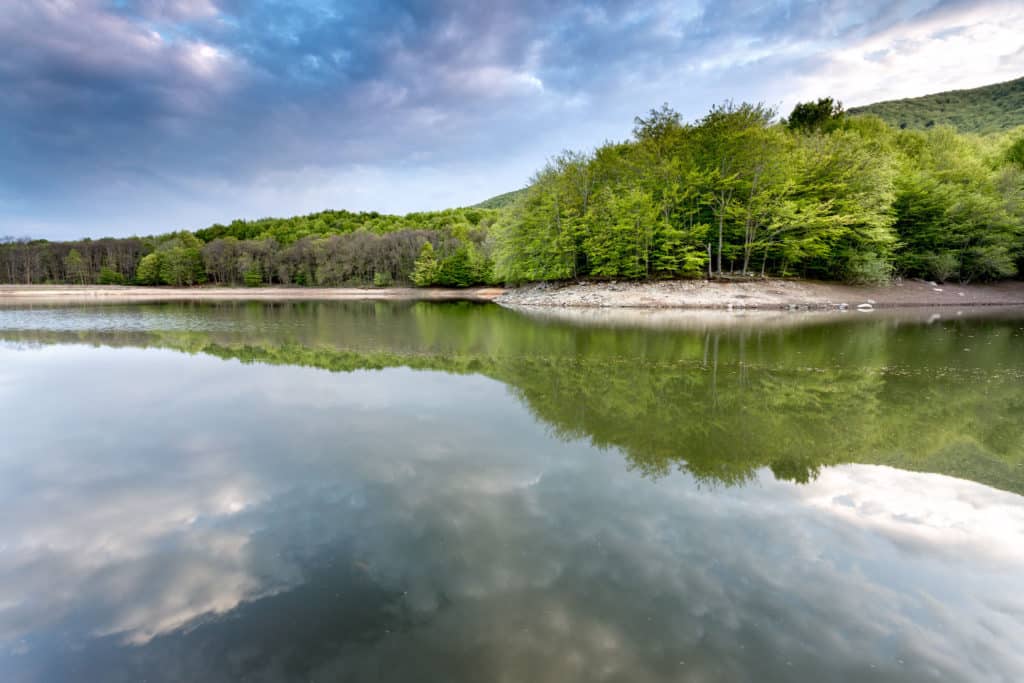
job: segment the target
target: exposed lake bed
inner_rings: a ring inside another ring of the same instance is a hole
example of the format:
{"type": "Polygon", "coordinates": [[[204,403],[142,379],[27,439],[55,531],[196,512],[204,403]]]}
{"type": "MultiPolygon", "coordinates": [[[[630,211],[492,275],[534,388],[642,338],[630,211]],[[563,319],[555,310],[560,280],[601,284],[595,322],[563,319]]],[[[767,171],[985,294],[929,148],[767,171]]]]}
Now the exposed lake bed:
{"type": "Polygon", "coordinates": [[[396,301],[490,301],[512,307],[629,308],[846,310],[911,307],[1024,306],[1024,282],[1011,281],[992,284],[945,284],[911,279],[886,286],[869,287],[794,279],[764,278],[738,278],[731,280],[675,280],[640,282],[594,281],[535,283],[517,287],[423,288],[401,287],[380,288],[258,287],[152,287],[77,285],[0,285],[0,304],[117,303],[171,301],[330,301],[365,300],[396,301]]]}
{"type": "Polygon", "coordinates": [[[730,309],[788,309],[847,310],[898,307],[1024,305],[1024,282],[964,285],[908,280],[885,286],[857,286],[831,282],[770,278],[736,278],[728,281],[689,280],[638,282],[622,282],[540,283],[508,290],[495,300],[504,305],[566,307],[730,309]]]}
{"type": "Polygon", "coordinates": [[[183,302],[0,307],[0,422],[6,446],[0,459],[0,678],[6,681],[123,680],[403,680],[423,676],[459,680],[1011,681],[1023,675],[1024,606],[1019,591],[1024,564],[1024,315],[1014,308],[807,314],[533,309],[525,313],[485,304],[402,301],[183,302]]]}

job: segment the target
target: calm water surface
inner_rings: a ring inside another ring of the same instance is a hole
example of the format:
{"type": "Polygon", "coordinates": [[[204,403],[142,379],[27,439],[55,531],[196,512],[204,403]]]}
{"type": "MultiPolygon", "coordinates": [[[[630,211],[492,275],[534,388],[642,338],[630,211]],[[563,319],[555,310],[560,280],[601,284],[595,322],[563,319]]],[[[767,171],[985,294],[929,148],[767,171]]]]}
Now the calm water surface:
{"type": "Polygon", "coordinates": [[[0,682],[85,681],[1007,681],[1024,678],[1024,311],[730,317],[637,313],[529,314],[470,304],[316,302],[0,308],[0,682]]]}

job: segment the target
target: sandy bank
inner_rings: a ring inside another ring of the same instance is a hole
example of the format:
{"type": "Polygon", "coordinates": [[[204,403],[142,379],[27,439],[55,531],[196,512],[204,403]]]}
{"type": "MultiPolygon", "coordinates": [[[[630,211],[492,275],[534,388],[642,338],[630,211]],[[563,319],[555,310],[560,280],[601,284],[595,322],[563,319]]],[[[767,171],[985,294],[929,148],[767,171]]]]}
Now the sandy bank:
{"type": "Polygon", "coordinates": [[[155,287],[34,285],[30,286],[0,285],[0,304],[65,303],[122,303],[179,300],[206,300],[210,301],[251,300],[418,300],[442,301],[451,300],[490,301],[505,291],[499,288],[444,289],[388,288],[290,288],[284,287],[244,288],[197,287],[189,288],[155,287]]]}
{"type": "Polygon", "coordinates": [[[692,281],[575,283],[571,284],[540,283],[507,290],[495,287],[460,289],[428,288],[300,288],[278,287],[254,288],[198,287],[189,288],[116,286],[0,285],[0,304],[121,303],[179,300],[239,301],[250,300],[358,300],[493,301],[509,307],[539,307],[764,310],[793,309],[826,310],[948,306],[1024,306],[1024,282],[1006,282],[988,285],[938,285],[921,281],[906,281],[886,287],[861,287],[822,282],[769,279],[722,282],[692,281]]]}
{"type": "Polygon", "coordinates": [[[917,281],[905,281],[886,287],[864,287],[822,282],[770,279],[725,282],[689,281],[554,284],[540,283],[507,291],[495,299],[500,304],[515,307],[676,308],[743,310],[748,309],[808,309],[821,310],[900,307],[1024,305],[1024,282],[1006,282],[988,285],[946,285],[917,281]]]}

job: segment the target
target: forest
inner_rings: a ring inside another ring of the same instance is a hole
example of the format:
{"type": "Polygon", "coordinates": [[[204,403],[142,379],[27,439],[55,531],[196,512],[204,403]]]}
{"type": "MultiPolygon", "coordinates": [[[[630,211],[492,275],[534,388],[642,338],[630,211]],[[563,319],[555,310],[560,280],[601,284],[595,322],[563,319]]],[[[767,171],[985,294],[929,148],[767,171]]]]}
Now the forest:
{"type": "Polygon", "coordinates": [[[490,261],[483,256],[484,244],[498,212],[477,207],[397,216],[372,213],[329,211],[283,219],[238,220],[226,225],[217,224],[194,232],[184,231],[151,237],[87,239],[65,242],[8,238],[0,241],[0,283],[23,284],[58,283],[62,284],[209,285],[381,286],[417,284],[462,287],[492,279],[490,261]]]}
{"type": "Polygon", "coordinates": [[[980,135],[937,124],[921,130],[892,126],[874,115],[848,115],[837,101],[827,98],[797,105],[785,119],[763,104],[725,102],[691,123],[666,106],[637,117],[630,140],[604,144],[590,152],[566,151],[552,158],[525,188],[474,207],[396,216],[331,210],[287,219],[266,218],[156,236],[62,242],[6,238],[0,246],[0,283],[141,284],[145,285],[446,286],[592,278],[800,277],[879,285],[905,276],[966,283],[1016,277],[1024,266],[1024,127],[980,135]]]}
{"type": "Polygon", "coordinates": [[[901,128],[929,128],[940,125],[950,125],[963,132],[984,133],[1010,129],[1024,125],[1024,77],[1014,80],[971,89],[942,92],[919,97],[879,102],[850,109],[851,114],[872,114],[878,116],[891,125],[901,128]]]}

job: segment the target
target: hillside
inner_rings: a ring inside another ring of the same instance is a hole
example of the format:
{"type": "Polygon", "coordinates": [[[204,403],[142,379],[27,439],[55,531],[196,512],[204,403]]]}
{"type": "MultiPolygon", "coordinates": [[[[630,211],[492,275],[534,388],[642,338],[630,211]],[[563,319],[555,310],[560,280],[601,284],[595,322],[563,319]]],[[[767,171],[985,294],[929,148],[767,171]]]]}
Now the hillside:
{"type": "Polygon", "coordinates": [[[1024,77],[1015,80],[972,89],[948,91],[919,97],[880,102],[850,109],[849,114],[875,114],[892,125],[900,128],[923,129],[939,125],[950,125],[962,132],[987,133],[1009,129],[1024,124],[1024,77]]]}
{"type": "Polygon", "coordinates": [[[475,205],[470,208],[493,209],[501,209],[512,204],[525,192],[525,188],[508,192],[492,197],[475,205]]]}

